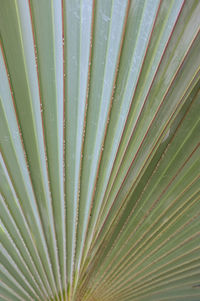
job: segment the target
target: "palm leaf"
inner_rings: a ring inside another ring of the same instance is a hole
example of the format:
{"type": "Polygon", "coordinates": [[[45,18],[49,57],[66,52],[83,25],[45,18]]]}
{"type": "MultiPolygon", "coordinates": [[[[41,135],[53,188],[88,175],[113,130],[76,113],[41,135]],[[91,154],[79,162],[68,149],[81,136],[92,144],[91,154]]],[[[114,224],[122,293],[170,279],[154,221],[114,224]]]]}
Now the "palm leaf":
{"type": "Polygon", "coordinates": [[[198,301],[200,297],[200,224],[200,84],[200,2],[196,0],[108,0],[74,0],[0,0],[0,206],[0,300],[73,300],[96,301],[121,300],[126,301],[185,300],[198,301]]]}

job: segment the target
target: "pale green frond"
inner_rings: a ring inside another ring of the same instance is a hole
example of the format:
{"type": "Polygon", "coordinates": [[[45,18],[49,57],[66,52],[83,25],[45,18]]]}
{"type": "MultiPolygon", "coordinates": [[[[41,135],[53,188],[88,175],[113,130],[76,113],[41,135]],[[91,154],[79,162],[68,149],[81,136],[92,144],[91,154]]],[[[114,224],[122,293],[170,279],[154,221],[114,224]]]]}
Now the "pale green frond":
{"type": "Polygon", "coordinates": [[[200,301],[200,18],[200,2],[196,0],[6,0],[0,0],[0,300],[103,301],[170,301],[200,301]]]}

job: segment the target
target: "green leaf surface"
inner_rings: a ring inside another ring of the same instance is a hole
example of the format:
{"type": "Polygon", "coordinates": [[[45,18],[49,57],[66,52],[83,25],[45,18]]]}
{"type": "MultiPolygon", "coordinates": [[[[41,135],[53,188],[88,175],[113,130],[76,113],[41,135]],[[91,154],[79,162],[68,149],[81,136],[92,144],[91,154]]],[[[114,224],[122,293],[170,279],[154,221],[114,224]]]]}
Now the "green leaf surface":
{"type": "Polygon", "coordinates": [[[37,0],[0,0],[0,300],[115,301],[170,301],[200,301],[200,43],[200,2],[196,0],[37,0]]]}

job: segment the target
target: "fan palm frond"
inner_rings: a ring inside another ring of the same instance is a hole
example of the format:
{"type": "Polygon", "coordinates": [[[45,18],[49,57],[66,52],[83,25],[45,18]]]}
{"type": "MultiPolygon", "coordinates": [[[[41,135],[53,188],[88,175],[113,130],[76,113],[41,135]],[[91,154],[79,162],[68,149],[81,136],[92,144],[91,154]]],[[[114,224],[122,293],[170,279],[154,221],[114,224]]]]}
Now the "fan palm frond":
{"type": "Polygon", "coordinates": [[[125,301],[200,300],[200,91],[200,2],[196,0],[82,0],[0,0],[0,214],[0,300],[125,301]]]}

